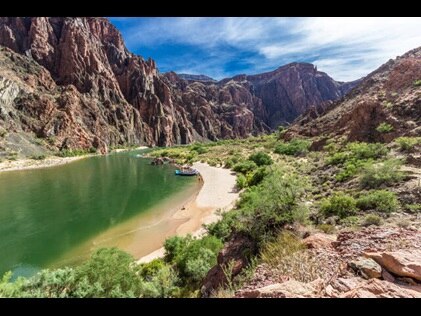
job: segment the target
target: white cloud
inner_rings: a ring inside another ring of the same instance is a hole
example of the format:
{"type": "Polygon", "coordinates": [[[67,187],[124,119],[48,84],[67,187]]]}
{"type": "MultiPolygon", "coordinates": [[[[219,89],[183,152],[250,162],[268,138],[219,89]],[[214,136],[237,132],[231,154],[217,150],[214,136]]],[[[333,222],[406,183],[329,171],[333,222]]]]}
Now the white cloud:
{"type": "Polygon", "coordinates": [[[320,71],[324,71],[337,80],[354,80],[374,70],[389,59],[393,58],[421,45],[421,18],[322,18],[164,18],[148,19],[147,22],[131,28],[126,37],[129,47],[158,46],[165,43],[192,45],[203,49],[211,57],[209,61],[202,61],[196,64],[190,60],[177,59],[178,64],[174,63],[174,69],[200,71],[206,74],[224,74],[223,65],[236,55],[220,53],[231,47],[241,52],[248,52],[254,56],[243,57],[249,64],[257,66],[255,70],[275,68],[292,61],[307,61],[315,63],[320,71]],[[221,54],[219,64],[216,59],[221,54]]]}

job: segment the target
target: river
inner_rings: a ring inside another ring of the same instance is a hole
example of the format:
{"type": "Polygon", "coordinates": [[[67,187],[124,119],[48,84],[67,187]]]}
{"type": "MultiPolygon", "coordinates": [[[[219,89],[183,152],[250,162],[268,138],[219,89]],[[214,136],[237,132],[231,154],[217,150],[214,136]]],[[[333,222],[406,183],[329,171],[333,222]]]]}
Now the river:
{"type": "Polygon", "coordinates": [[[172,215],[199,191],[200,185],[195,177],[178,177],[174,175],[174,167],[169,165],[151,167],[149,159],[136,157],[139,151],[131,151],[79,160],[69,164],[49,168],[19,171],[1,172],[0,178],[0,275],[9,270],[15,275],[29,276],[43,268],[71,265],[81,262],[96,248],[115,246],[127,251],[136,257],[142,256],[158,248],[167,237],[175,233],[177,227],[183,223],[183,219],[171,219],[172,215]]]}

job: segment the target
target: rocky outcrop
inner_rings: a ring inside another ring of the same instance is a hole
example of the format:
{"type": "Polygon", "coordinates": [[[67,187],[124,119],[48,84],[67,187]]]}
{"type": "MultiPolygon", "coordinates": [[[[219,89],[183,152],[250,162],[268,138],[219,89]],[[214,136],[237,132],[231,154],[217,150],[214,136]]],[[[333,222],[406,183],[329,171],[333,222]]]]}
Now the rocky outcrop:
{"type": "MultiPolygon", "coordinates": [[[[289,122],[308,108],[342,97],[353,84],[338,83],[309,64],[294,63],[280,68],[273,72],[251,76],[242,75],[216,82],[205,76],[184,75],[180,77],[173,73],[159,74],[153,59],[146,60],[128,51],[118,30],[105,18],[28,17],[17,18],[2,17],[0,21],[0,44],[19,54],[19,56],[8,51],[6,55],[11,56],[0,71],[7,81],[23,83],[24,89],[15,97],[21,101],[8,103],[13,111],[25,111],[12,120],[24,130],[41,138],[48,138],[47,142],[52,149],[96,147],[104,152],[111,146],[122,144],[141,144],[165,146],[189,143],[196,140],[212,140],[242,137],[265,132],[281,123],[289,122]],[[36,115],[45,112],[41,121],[36,115]],[[21,115],[27,118],[17,120],[21,115]]],[[[3,94],[5,100],[10,98],[3,94]]]]}
{"type": "Polygon", "coordinates": [[[205,75],[199,75],[187,74],[177,73],[178,77],[184,80],[190,81],[207,82],[216,82],[217,80],[205,75]]]}
{"type": "Polygon", "coordinates": [[[244,291],[237,293],[237,297],[250,298],[302,298],[317,297],[317,294],[321,291],[322,285],[322,281],[319,279],[315,280],[315,281],[307,283],[301,282],[294,280],[289,280],[282,283],[278,283],[269,285],[264,287],[252,290],[244,291]]]}
{"type": "Polygon", "coordinates": [[[350,141],[388,142],[398,136],[421,136],[421,109],[420,86],[414,83],[421,78],[421,46],[393,60],[390,60],[375,71],[365,77],[363,81],[342,100],[333,103],[324,109],[318,111],[314,109],[309,110],[304,116],[300,117],[284,135],[285,139],[289,139],[299,136],[327,136],[332,137],[343,135],[350,141]],[[389,131],[377,130],[378,126],[383,123],[388,124],[393,128],[389,131]]]}
{"type": "Polygon", "coordinates": [[[9,48],[20,55],[3,50],[9,59],[0,70],[6,80],[18,82],[23,81],[23,85],[31,88],[17,98],[23,102],[11,104],[17,110],[32,108],[24,113],[31,120],[20,120],[16,124],[40,137],[54,138],[53,144],[56,148],[97,147],[105,151],[110,146],[121,144],[141,144],[167,146],[180,143],[188,143],[197,140],[243,137],[265,131],[267,127],[254,112],[261,110],[257,101],[236,91],[212,91],[210,97],[202,96],[201,88],[186,88],[187,82],[179,79],[181,85],[171,85],[171,81],[159,74],[154,61],[150,59],[146,61],[128,51],[119,32],[106,18],[8,18],[0,18],[0,44],[9,48]],[[37,115],[48,107],[48,113],[61,113],[37,122],[37,115]],[[51,97],[45,98],[49,92],[51,97]]]}
{"type": "Polygon", "coordinates": [[[421,250],[413,250],[409,251],[382,252],[366,253],[365,252],[365,256],[374,260],[385,269],[389,272],[395,275],[403,277],[407,277],[412,278],[416,280],[421,281],[421,250]]]}
{"type": "Polygon", "coordinates": [[[382,270],[380,265],[378,264],[373,260],[372,259],[360,258],[361,259],[350,261],[348,264],[356,273],[366,279],[376,278],[380,278],[382,275],[382,270]]]}
{"type": "Polygon", "coordinates": [[[316,233],[304,239],[302,242],[308,249],[328,248],[332,247],[333,242],[336,240],[335,236],[322,233],[316,233]]]}
{"type": "Polygon", "coordinates": [[[390,282],[377,279],[364,280],[358,277],[348,278],[350,279],[339,278],[326,287],[325,292],[327,297],[340,298],[421,298],[421,287],[417,286],[400,286],[390,282]]]}
{"type": "Polygon", "coordinates": [[[265,106],[268,116],[268,124],[271,128],[275,128],[280,124],[284,125],[291,122],[297,117],[311,108],[317,108],[321,106],[326,102],[339,99],[348,93],[359,81],[344,83],[335,81],[325,73],[318,71],[314,65],[307,63],[292,63],[281,67],[271,72],[250,76],[246,76],[246,80],[252,84],[256,96],[260,98],[265,106]]]}
{"type": "Polygon", "coordinates": [[[227,243],[225,245],[218,255],[217,261],[217,265],[210,270],[204,280],[201,289],[201,295],[204,297],[208,297],[216,290],[227,283],[227,276],[232,278],[238,275],[249,263],[251,256],[256,254],[257,246],[249,237],[242,235],[236,235],[227,243]]]}
{"type": "Polygon", "coordinates": [[[284,269],[284,274],[280,276],[276,272],[277,267],[263,263],[258,265],[252,278],[248,281],[235,293],[235,297],[288,297],[292,298],[305,297],[355,298],[394,297],[421,297],[421,285],[418,278],[419,256],[419,248],[421,244],[421,235],[417,229],[393,227],[369,227],[356,231],[344,231],[339,234],[336,241],[329,235],[317,233],[303,239],[303,243],[308,247],[302,251],[317,260],[304,260],[299,262],[299,266],[304,270],[314,269],[315,262],[323,262],[321,267],[329,269],[329,273],[323,273],[315,275],[309,280],[304,283],[299,274],[284,269]],[[376,259],[372,260],[362,257],[367,250],[371,252],[367,255],[376,259]]]}

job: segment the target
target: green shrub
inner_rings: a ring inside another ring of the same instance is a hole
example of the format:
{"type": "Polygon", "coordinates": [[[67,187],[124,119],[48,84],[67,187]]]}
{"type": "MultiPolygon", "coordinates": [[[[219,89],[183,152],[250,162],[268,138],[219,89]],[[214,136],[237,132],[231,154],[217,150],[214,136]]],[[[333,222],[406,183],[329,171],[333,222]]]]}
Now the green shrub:
{"type": "Polygon", "coordinates": [[[237,209],[224,213],[222,218],[219,222],[212,224],[207,227],[209,233],[226,241],[232,232],[244,233],[259,243],[264,241],[272,236],[276,229],[281,227],[287,223],[292,223],[296,214],[302,206],[301,199],[308,187],[306,178],[302,177],[290,172],[285,172],[282,170],[276,169],[266,176],[259,185],[248,188],[241,196],[237,204],[237,209]]]}
{"type": "Polygon", "coordinates": [[[404,174],[400,170],[402,163],[400,160],[394,159],[390,159],[380,163],[370,163],[366,164],[362,171],[360,182],[361,187],[366,188],[377,188],[383,185],[388,186],[400,181],[404,178],[404,174]]]}
{"type": "Polygon", "coordinates": [[[137,272],[137,267],[133,265],[134,259],[132,256],[116,248],[102,248],[94,252],[89,260],[76,269],[75,278],[80,282],[84,280],[90,284],[98,287],[86,295],[89,297],[114,297],[122,295],[129,297],[134,297],[139,296],[141,289],[141,279],[137,272]]]}
{"type": "Polygon", "coordinates": [[[356,208],[356,202],[354,198],[341,192],[338,192],[328,199],[322,200],[320,207],[321,212],[326,216],[334,215],[343,218],[355,214],[356,208]]]}
{"type": "Polygon", "coordinates": [[[271,165],[273,162],[272,158],[266,153],[260,151],[249,156],[249,160],[250,160],[256,163],[257,166],[271,165]]]}
{"type": "Polygon", "coordinates": [[[334,225],[328,224],[319,224],[321,225],[317,225],[317,229],[318,229],[327,234],[331,234],[335,233],[336,229],[334,225]]]}
{"type": "Polygon", "coordinates": [[[380,158],[384,156],[388,153],[388,149],[386,148],[384,144],[378,143],[351,142],[346,146],[345,150],[349,152],[350,158],[353,158],[361,160],[364,159],[376,159],[380,158]]]}
{"type": "Polygon", "coordinates": [[[44,155],[34,155],[30,157],[30,159],[37,160],[43,160],[47,157],[44,155]]]}
{"type": "Polygon", "coordinates": [[[237,172],[239,172],[245,174],[257,168],[257,166],[254,161],[246,160],[246,161],[242,161],[237,163],[234,167],[233,170],[237,172]]]}
{"type": "Polygon", "coordinates": [[[416,213],[421,212],[421,204],[419,203],[415,204],[406,204],[405,207],[406,210],[411,213],[416,213]]]}
{"type": "Polygon", "coordinates": [[[353,176],[357,174],[360,169],[365,165],[365,161],[363,160],[358,160],[354,159],[344,163],[343,169],[334,177],[337,181],[341,182],[345,181],[349,179],[353,176]]]}
{"type": "Polygon", "coordinates": [[[25,297],[24,286],[25,286],[27,282],[24,278],[20,277],[14,282],[10,282],[12,276],[12,272],[9,271],[4,274],[0,280],[0,298],[12,298],[25,297]]]}
{"type": "Polygon", "coordinates": [[[395,141],[399,146],[400,147],[400,151],[407,151],[409,152],[413,150],[416,145],[421,144],[421,137],[398,137],[400,138],[396,138],[395,141]]]}
{"type": "Polygon", "coordinates": [[[344,163],[349,157],[349,154],[345,152],[336,152],[331,156],[327,158],[327,164],[332,165],[336,165],[344,163]]]}
{"type": "Polygon", "coordinates": [[[252,186],[257,185],[262,182],[262,181],[268,173],[267,169],[265,167],[261,167],[259,168],[251,174],[249,179],[247,179],[247,184],[248,186],[252,186]]]}
{"type": "Polygon", "coordinates": [[[165,252],[165,261],[175,264],[176,267],[185,282],[186,281],[189,285],[198,285],[206,275],[207,273],[216,263],[217,254],[223,245],[220,239],[219,239],[214,236],[206,236],[200,239],[193,238],[190,234],[186,237],[178,237],[178,236],[167,239],[164,244],[165,252]]]}
{"type": "Polygon", "coordinates": [[[359,224],[360,218],[357,216],[349,216],[340,220],[340,224],[347,227],[357,226],[359,224]]]}
{"type": "Polygon", "coordinates": [[[281,143],[277,146],[276,147],[274,152],[278,154],[292,155],[297,156],[305,153],[308,152],[308,148],[310,147],[311,142],[307,140],[299,139],[294,139],[287,143],[281,143]]]}
{"type": "Polygon", "coordinates": [[[140,276],[141,276],[145,279],[150,279],[154,276],[166,265],[163,259],[155,259],[147,263],[141,264],[140,269],[140,276]]]}
{"type": "Polygon", "coordinates": [[[153,276],[148,277],[146,281],[141,283],[140,297],[153,298],[163,298],[178,297],[180,294],[180,289],[177,285],[179,279],[176,273],[173,268],[167,265],[163,265],[157,270],[151,275],[153,276]]]}
{"type": "Polygon", "coordinates": [[[73,157],[85,155],[92,153],[96,153],[97,150],[94,148],[92,147],[88,149],[66,149],[62,150],[57,153],[57,156],[62,157],[73,157]]]}
{"type": "Polygon", "coordinates": [[[387,123],[384,122],[380,124],[379,125],[376,129],[378,132],[383,133],[387,133],[393,131],[393,126],[387,123]]]}
{"type": "Polygon", "coordinates": [[[419,80],[415,80],[413,84],[414,84],[415,87],[420,87],[421,85],[421,79],[417,79],[419,80]]]}
{"type": "Polygon", "coordinates": [[[246,177],[242,174],[238,174],[236,180],[236,187],[241,190],[242,189],[246,187],[247,187],[247,181],[246,177]]]}
{"type": "Polygon", "coordinates": [[[204,145],[199,144],[195,144],[191,147],[191,151],[195,151],[198,154],[202,154],[208,152],[208,149],[204,147],[202,146],[204,145]]]}
{"type": "Polygon", "coordinates": [[[365,216],[361,224],[363,226],[369,226],[373,225],[376,226],[380,226],[382,222],[382,219],[377,215],[373,214],[369,214],[365,216]]]}
{"type": "Polygon", "coordinates": [[[395,193],[389,191],[383,190],[376,190],[378,191],[373,191],[363,195],[357,199],[357,207],[363,210],[373,210],[381,212],[389,213],[397,210],[399,204],[395,193]]]}
{"type": "Polygon", "coordinates": [[[7,131],[4,129],[0,129],[0,137],[3,138],[7,135],[7,131]]]}

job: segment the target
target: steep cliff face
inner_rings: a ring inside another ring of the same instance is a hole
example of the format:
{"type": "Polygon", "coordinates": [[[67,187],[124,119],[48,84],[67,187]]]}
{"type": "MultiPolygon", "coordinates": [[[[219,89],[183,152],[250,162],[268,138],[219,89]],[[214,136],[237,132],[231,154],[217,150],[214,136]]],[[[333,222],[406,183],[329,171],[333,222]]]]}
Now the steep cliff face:
{"type": "Polygon", "coordinates": [[[106,18],[65,18],[59,17],[15,18],[2,17],[0,21],[0,44],[11,50],[2,50],[1,79],[9,85],[21,87],[12,101],[5,95],[8,111],[2,104],[3,126],[7,120],[40,138],[48,138],[51,149],[95,147],[106,153],[109,146],[121,144],[141,144],[167,146],[199,140],[242,137],[267,131],[282,123],[289,122],[312,106],[320,106],[325,101],[340,98],[352,85],[345,86],[335,81],[309,64],[290,64],[269,73],[251,76],[242,75],[216,82],[189,77],[185,80],[174,73],[159,74],[154,61],[150,59],[146,61],[128,51],[118,30],[106,18]],[[13,117],[9,116],[9,112],[15,113],[13,117]]]}
{"type": "MultiPolygon", "coordinates": [[[[177,143],[186,143],[205,138],[241,137],[253,132],[263,132],[262,128],[256,129],[260,124],[254,124],[255,118],[253,112],[242,109],[220,113],[213,113],[211,104],[207,105],[202,114],[210,111],[204,120],[200,114],[190,114],[189,109],[197,105],[188,105],[178,102],[180,97],[175,90],[170,88],[166,79],[159,75],[154,60],[145,61],[127,50],[119,32],[105,18],[0,18],[0,44],[5,46],[26,57],[11,62],[21,69],[22,77],[27,76],[25,66],[19,65],[34,61],[43,67],[41,71],[44,77],[49,76],[49,84],[60,91],[60,97],[47,101],[52,112],[64,107],[64,103],[80,104],[80,110],[77,114],[74,107],[69,107],[67,111],[69,116],[79,115],[80,119],[74,121],[74,126],[62,117],[50,117],[48,124],[41,119],[37,123],[37,127],[29,126],[40,137],[50,137],[55,139],[54,143],[56,147],[97,147],[99,143],[103,151],[107,151],[107,146],[126,143],[168,146],[177,143]],[[76,139],[75,131],[80,129],[84,137],[80,139],[76,139]]],[[[45,103],[32,100],[33,95],[25,96],[24,107],[36,107],[45,103]]],[[[34,113],[33,120],[40,113],[34,113]]],[[[10,65],[5,65],[4,73],[10,65]]],[[[42,92],[35,89],[32,93],[42,92]]]]}
{"type": "Polygon", "coordinates": [[[298,116],[303,113],[309,108],[313,106],[318,106],[327,101],[336,100],[342,97],[350,90],[354,87],[357,82],[353,82],[345,84],[336,81],[323,72],[319,72],[314,65],[306,63],[291,63],[271,72],[246,77],[246,80],[252,83],[256,96],[260,98],[265,106],[268,114],[268,123],[271,128],[275,128],[279,125],[291,122],[298,116]]]}
{"type": "Polygon", "coordinates": [[[400,135],[421,136],[421,87],[420,83],[421,77],[421,46],[393,60],[390,60],[365,78],[360,85],[347,95],[344,100],[333,103],[323,110],[312,109],[296,121],[286,134],[285,138],[291,138],[300,135],[311,136],[328,135],[332,136],[339,135],[345,135],[349,141],[383,141],[387,142],[400,135]],[[390,125],[392,129],[387,131],[377,129],[381,123],[390,125]]]}

